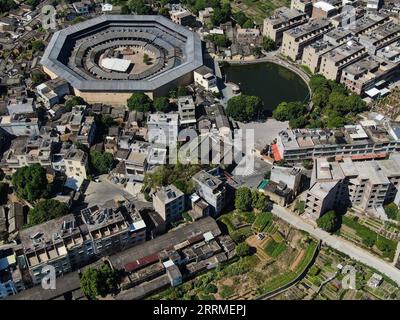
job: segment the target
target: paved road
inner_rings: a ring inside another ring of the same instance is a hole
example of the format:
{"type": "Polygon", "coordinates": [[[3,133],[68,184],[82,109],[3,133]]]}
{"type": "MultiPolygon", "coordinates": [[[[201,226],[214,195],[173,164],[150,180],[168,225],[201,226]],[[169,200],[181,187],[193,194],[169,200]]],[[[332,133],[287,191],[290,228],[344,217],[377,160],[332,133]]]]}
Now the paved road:
{"type": "Polygon", "coordinates": [[[372,267],[386,275],[400,285],[400,270],[396,268],[391,264],[386,262],[366,251],[339,237],[330,234],[320,229],[314,227],[299,217],[294,215],[286,209],[274,204],[272,212],[277,216],[297,228],[307,232],[329,246],[347,255],[353,259],[372,267]]]}

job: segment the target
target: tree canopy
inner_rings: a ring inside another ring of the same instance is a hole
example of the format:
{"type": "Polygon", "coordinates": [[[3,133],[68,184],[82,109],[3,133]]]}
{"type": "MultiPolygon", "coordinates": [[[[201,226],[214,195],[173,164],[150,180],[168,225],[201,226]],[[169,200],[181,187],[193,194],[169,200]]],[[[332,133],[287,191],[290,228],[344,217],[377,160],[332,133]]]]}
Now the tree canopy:
{"type": "Polygon", "coordinates": [[[236,96],[229,99],[226,111],[227,115],[237,121],[247,122],[258,119],[263,115],[263,101],[258,97],[241,94],[241,95],[236,96]]]}
{"type": "Polygon", "coordinates": [[[58,201],[54,199],[45,199],[38,202],[34,207],[35,208],[30,209],[29,214],[28,220],[29,222],[29,226],[37,225],[56,218],[66,215],[68,212],[68,208],[66,204],[58,201]]]}
{"type": "Polygon", "coordinates": [[[304,115],[307,111],[307,109],[305,105],[299,102],[281,102],[273,112],[273,116],[276,120],[281,121],[288,121],[299,118],[300,117],[304,115]]]}
{"type": "Polygon", "coordinates": [[[93,150],[91,151],[90,152],[90,162],[91,168],[95,173],[100,174],[104,174],[108,173],[111,169],[114,161],[113,155],[111,153],[105,152],[102,153],[98,151],[93,150]]]}
{"type": "Polygon", "coordinates": [[[268,52],[276,49],[276,44],[271,38],[264,36],[263,39],[262,46],[264,50],[268,52]]]}
{"type": "Polygon", "coordinates": [[[44,43],[42,42],[44,41],[38,40],[33,40],[31,43],[32,49],[34,52],[43,51],[45,47],[44,43]]]}
{"type": "Polygon", "coordinates": [[[33,84],[36,85],[43,83],[46,79],[46,75],[44,73],[35,71],[37,72],[32,72],[31,77],[33,84]]]}
{"type": "Polygon", "coordinates": [[[86,105],[86,104],[83,98],[77,96],[73,96],[66,101],[65,105],[67,109],[67,110],[71,111],[73,107],[77,106],[78,105],[86,105]]]}
{"type": "Polygon", "coordinates": [[[131,97],[127,100],[127,105],[129,109],[129,110],[133,111],[134,110],[141,112],[148,112],[152,110],[153,104],[152,100],[146,95],[143,93],[133,93],[131,97]]]}
{"type": "Polygon", "coordinates": [[[16,2],[12,0],[0,0],[0,13],[4,13],[10,11],[12,9],[16,8],[18,6],[16,2]]]}
{"type": "Polygon", "coordinates": [[[400,212],[398,206],[394,203],[393,202],[384,206],[384,209],[386,214],[389,219],[396,220],[400,220],[400,212]]]}
{"type": "Polygon", "coordinates": [[[340,221],[339,217],[336,213],[335,211],[331,210],[322,215],[321,217],[316,220],[317,224],[318,227],[326,231],[331,233],[337,230],[340,226],[340,221]]]}
{"type": "Polygon", "coordinates": [[[231,44],[231,43],[227,36],[223,34],[210,34],[205,37],[205,39],[210,41],[215,45],[218,47],[222,47],[225,48],[230,46],[231,44]]]}
{"type": "Polygon", "coordinates": [[[154,99],[154,107],[157,111],[162,112],[168,112],[170,108],[169,98],[165,97],[158,97],[154,99]]]}
{"type": "Polygon", "coordinates": [[[300,128],[304,127],[313,128],[335,128],[342,127],[347,123],[352,122],[356,115],[366,110],[366,103],[357,95],[346,89],[343,85],[327,79],[321,75],[313,75],[309,81],[309,85],[312,92],[311,96],[312,108],[310,112],[304,103],[298,102],[282,102],[273,113],[274,118],[281,121],[288,120],[291,128],[300,128]]]}
{"type": "Polygon", "coordinates": [[[30,202],[32,202],[38,199],[47,197],[49,192],[47,179],[46,174],[46,170],[39,164],[32,164],[34,165],[27,166],[20,168],[19,167],[12,177],[12,182],[16,190],[17,196],[30,202]]]}
{"type": "Polygon", "coordinates": [[[215,25],[219,25],[222,23],[228,22],[230,20],[231,14],[231,8],[229,2],[225,2],[220,6],[215,7],[214,10],[214,11],[211,16],[211,22],[215,25]]]}
{"type": "Polygon", "coordinates": [[[127,8],[129,9],[130,13],[141,15],[151,14],[151,8],[147,5],[146,4],[144,0],[129,0],[127,3],[127,8]]]}
{"type": "Polygon", "coordinates": [[[80,286],[83,293],[88,297],[92,299],[97,299],[97,297],[101,296],[103,297],[112,292],[117,288],[118,282],[117,271],[113,270],[106,265],[103,265],[98,269],[90,267],[84,271],[80,280],[80,286]]]}
{"type": "Polygon", "coordinates": [[[252,194],[250,189],[246,187],[240,187],[236,190],[235,197],[235,207],[237,210],[246,211],[251,211],[252,209],[252,194]]]}
{"type": "Polygon", "coordinates": [[[247,256],[251,254],[251,248],[247,243],[243,242],[241,243],[239,243],[236,247],[236,254],[240,257],[242,257],[247,256]]]}

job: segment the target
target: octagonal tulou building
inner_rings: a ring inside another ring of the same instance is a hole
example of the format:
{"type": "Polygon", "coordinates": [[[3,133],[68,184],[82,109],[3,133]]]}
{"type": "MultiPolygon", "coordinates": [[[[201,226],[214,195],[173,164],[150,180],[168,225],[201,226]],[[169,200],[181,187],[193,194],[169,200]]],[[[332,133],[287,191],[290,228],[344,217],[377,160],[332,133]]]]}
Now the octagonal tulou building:
{"type": "Polygon", "coordinates": [[[101,103],[113,105],[124,105],[133,92],[143,92],[151,97],[167,95],[170,90],[180,85],[189,84],[193,79],[193,71],[203,65],[202,49],[201,40],[197,34],[161,16],[135,15],[105,15],[77,24],[56,32],[49,43],[41,61],[44,70],[52,79],[61,78],[69,82],[75,93],[89,103],[101,103]]]}

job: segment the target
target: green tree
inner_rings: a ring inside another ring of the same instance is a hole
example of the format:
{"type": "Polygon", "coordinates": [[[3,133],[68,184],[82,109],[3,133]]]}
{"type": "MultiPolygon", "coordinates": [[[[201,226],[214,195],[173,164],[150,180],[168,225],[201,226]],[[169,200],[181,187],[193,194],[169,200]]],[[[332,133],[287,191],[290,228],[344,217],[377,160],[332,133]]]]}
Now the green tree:
{"type": "Polygon", "coordinates": [[[248,19],[243,25],[242,28],[246,29],[250,29],[254,27],[254,24],[252,20],[248,19]]]}
{"type": "Polygon", "coordinates": [[[145,53],[143,56],[143,63],[147,65],[149,64],[151,60],[148,54],[145,53]]]}
{"type": "Polygon", "coordinates": [[[86,103],[83,99],[83,98],[77,96],[73,96],[66,101],[65,105],[68,112],[69,112],[73,109],[72,108],[78,105],[86,105],[86,103]]]}
{"type": "Polygon", "coordinates": [[[32,72],[31,77],[31,78],[33,85],[37,85],[43,83],[46,79],[46,75],[44,73],[40,72],[32,72]]]}
{"type": "Polygon", "coordinates": [[[235,199],[235,208],[238,210],[244,211],[248,211],[252,210],[252,196],[251,191],[249,188],[245,187],[240,187],[236,190],[235,199]]]}
{"type": "Polygon", "coordinates": [[[297,118],[293,118],[289,120],[289,126],[292,128],[303,128],[308,124],[308,120],[302,115],[297,118]]]}
{"type": "Polygon", "coordinates": [[[314,92],[318,89],[325,87],[325,88],[329,88],[329,84],[327,79],[324,76],[320,75],[315,75],[311,77],[309,81],[309,85],[312,91],[313,92],[314,92]]]}
{"type": "Polygon", "coordinates": [[[253,207],[261,212],[265,212],[268,210],[269,204],[269,197],[261,193],[260,193],[258,198],[254,206],[253,207]]]}
{"type": "Polygon", "coordinates": [[[85,18],[82,16],[78,16],[74,18],[72,22],[72,25],[85,21],[85,18]]]}
{"type": "Polygon", "coordinates": [[[33,40],[31,43],[32,48],[33,52],[43,51],[45,47],[44,43],[42,42],[44,41],[38,40],[33,40]]]}
{"type": "Polygon", "coordinates": [[[331,233],[337,230],[340,226],[340,220],[338,216],[335,211],[331,210],[322,215],[321,217],[317,219],[317,226],[322,229],[326,231],[331,233]]]}
{"type": "Polygon", "coordinates": [[[151,100],[148,96],[143,93],[133,93],[131,97],[127,100],[127,104],[128,108],[132,111],[135,110],[141,112],[147,112],[151,111],[153,104],[151,100]]]}
{"type": "Polygon", "coordinates": [[[90,153],[90,160],[91,168],[95,173],[100,174],[104,174],[108,173],[111,169],[114,161],[112,154],[107,152],[102,153],[94,150],[93,149],[90,153]]]}
{"type": "Polygon", "coordinates": [[[384,209],[386,214],[389,219],[395,220],[399,220],[399,210],[398,206],[394,203],[393,202],[384,206],[384,209]]]}
{"type": "Polygon", "coordinates": [[[129,9],[131,14],[132,13],[140,15],[146,15],[151,13],[151,8],[148,6],[146,4],[144,0],[130,0],[127,2],[127,6],[129,9]]]}
{"type": "Polygon", "coordinates": [[[214,284],[210,283],[209,284],[208,283],[204,289],[204,292],[207,294],[214,294],[218,292],[218,288],[214,284]]]}
{"type": "Polygon", "coordinates": [[[80,286],[83,293],[88,297],[92,299],[97,299],[97,297],[101,296],[103,297],[110,293],[114,292],[116,289],[118,284],[118,280],[117,271],[110,269],[107,265],[103,265],[97,269],[90,267],[84,271],[80,280],[80,286]]]}
{"type": "Polygon", "coordinates": [[[45,199],[38,202],[34,207],[35,208],[30,209],[29,214],[28,220],[29,222],[29,226],[31,226],[43,223],[56,218],[64,216],[68,213],[68,208],[66,204],[58,201],[54,199],[45,199]]]}
{"type": "Polygon", "coordinates": [[[17,3],[12,0],[0,0],[0,13],[4,13],[10,11],[10,10],[18,7],[17,3]]]}
{"type": "Polygon", "coordinates": [[[236,254],[240,257],[242,257],[247,256],[251,254],[251,248],[247,243],[243,242],[236,246],[236,254]]]}
{"type": "Polygon", "coordinates": [[[214,11],[211,16],[211,21],[213,24],[218,26],[219,25],[222,23],[228,22],[230,20],[231,14],[231,8],[229,2],[225,2],[221,7],[218,7],[214,8],[214,11]]]}
{"type": "Polygon", "coordinates": [[[226,35],[214,34],[210,34],[205,37],[206,40],[208,40],[218,47],[222,47],[225,48],[230,46],[232,44],[226,35]]]}
{"type": "Polygon", "coordinates": [[[302,164],[305,169],[310,170],[313,168],[313,162],[310,160],[303,160],[302,164]]]}
{"type": "Polygon", "coordinates": [[[241,95],[233,97],[229,99],[226,111],[227,115],[231,117],[237,121],[246,122],[258,119],[263,115],[263,101],[258,97],[241,94],[241,95]]]}
{"type": "Polygon", "coordinates": [[[264,50],[268,52],[276,49],[276,44],[271,38],[264,36],[263,39],[262,45],[264,50]]]}
{"type": "Polygon", "coordinates": [[[248,18],[243,11],[240,11],[233,13],[233,17],[237,23],[238,24],[241,26],[242,26],[249,20],[248,18]]]}
{"type": "Polygon", "coordinates": [[[254,190],[251,190],[251,200],[252,198],[251,203],[252,207],[255,208],[258,200],[261,193],[256,189],[252,189],[254,190]]]}
{"type": "Polygon", "coordinates": [[[154,99],[154,107],[157,111],[162,112],[168,112],[170,108],[169,98],[165,97],[158,97],[154,99]]]}
{"type": "Polygon", "coordinates": [[[157,15],[163,15],[161,16],[169,17],[169,12],[168,8],[164,7],[163,7],[159,9],[157,13],[159,14],[157,15]]]}
{"type": "Polygon", "coordinates": [[[20,168],[13,174],[12,178],[12,182],[15,189],[18,197],[26,200],[32,202],[38,199],[47,197],[49,193],[48,190],[48,184],[46,174],[46,170],[39,164],[32,164],[34,165],[27,166],[20,168]]]}
{"type": "Polygon", "coordinates": [[[297,119],[300,117],[304,117],[304,114],[306,114],[307,110],[306,106],[303,103],[299,102],[281,102],[273,112],[273,116],[276,120],[281,121],[288,121],[297,119]]]}

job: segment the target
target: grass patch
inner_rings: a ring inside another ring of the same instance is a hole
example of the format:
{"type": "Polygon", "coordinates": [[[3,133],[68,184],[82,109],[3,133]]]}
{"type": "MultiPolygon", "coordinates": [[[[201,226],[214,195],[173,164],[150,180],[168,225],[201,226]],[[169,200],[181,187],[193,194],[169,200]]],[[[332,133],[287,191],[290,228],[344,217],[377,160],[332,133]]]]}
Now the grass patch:
{"type": "Polygon", "coordinates": [[[233,287],[225,285],[222,285],[220,292],[220,296],[225,299],[228,298],[234,294],[234,290],[233,287]]]}
{"type": "Polygon", "coordinates": [[[275,240],[271,238],[267,243],[264,248],[264,252],[271,257],[274,258],[278,257],[284,250],[285,252],[286,247],[285,243],[279,243],[275,241],[275,240]]]}
{"type": "Polygon", "coordinates": [[[378,234],[372,230],[365,226],[360,224],[359,222],[354,219],[344,216],[342,218],[342,223],[355,231],[357,236],[360,237],[363,245],[371,249],[375,246],[381,253],[383,257],[393,260],[396,251],[397,245],[395,241],[388,239],[378,234]]]}
{"type": "Polygon", "coordinates": [[[272,218],[272,213],[268,212],[263,212],[258,214],[254,222],[252,227],[256,232],[260,232],[271,222],[272,218]]]}

